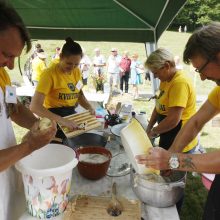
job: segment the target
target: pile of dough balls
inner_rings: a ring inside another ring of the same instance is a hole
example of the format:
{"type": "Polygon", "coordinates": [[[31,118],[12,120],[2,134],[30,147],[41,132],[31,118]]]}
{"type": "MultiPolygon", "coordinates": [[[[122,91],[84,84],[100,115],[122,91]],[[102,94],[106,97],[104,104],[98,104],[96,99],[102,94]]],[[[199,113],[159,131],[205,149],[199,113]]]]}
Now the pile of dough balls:
{"type": "Polygon", "coordinates": [[[39,129],[42,130],[49,129],[47,128],[51,127],[52,123],[50,119],[44,117],[44,118],[41,119],[39,125],[39,129]]]}

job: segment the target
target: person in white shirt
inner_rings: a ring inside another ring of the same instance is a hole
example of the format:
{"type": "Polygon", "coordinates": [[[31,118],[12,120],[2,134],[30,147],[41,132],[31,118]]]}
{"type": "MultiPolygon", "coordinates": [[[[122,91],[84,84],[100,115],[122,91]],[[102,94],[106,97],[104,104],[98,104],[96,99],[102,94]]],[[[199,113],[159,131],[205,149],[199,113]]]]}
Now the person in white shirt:
{"type": "Polygon", "coordinates": [[[89,58],[87,54],[86,56],[86,51],[83,47],[82,49],[82,53],[83,52],[82,58],[80,62],[80,69],[82,73],[83,84],[86,85],[87,85],[87,83],[90,71],[91,63],[92,65],[90,58],[89,58]]]}
{"type": "Polygon", "coordinates": [[[118,88],[119,80],[120,67],[121,57],[122,56],[118,55],[118,51],[117,48],[112,48],[111,51],[111,55],[109,56],[107,64],[108,76],[109,83],[111,87],[115,87],[116,89],[118,88]]]}
{"type": "Polygon", "coordinates": [[[104,68],[106,65],[106,61],[104,56],[100,53],[100,49],[99,48],[95,48],[94,53],[95,51],[95,55],[93,59],[94,75],[94,76],[98,76],[100,74],[104,74],[104,68]]]}
{"type": "Polygon", "coordinates": [[[6,99],[7,95],[6,91],[10,88],[10,97],[16,102],[16,92],[11,93],[13,90],[9,76],[4,67],[6,67],[10,70],[14,68],[14,61],[16,57],[20,56],[25,45],[26,47],[26,52],[30,51],[31,47],[31,42],[27,31],[21,18],[13,8],[5,3],[5,1],[0,1],[0,127],[1,130],[0,147],[0,220],[16,220],[20,217],[15,215],[14,210],[15,204],[13,203],[16,197],[15,193],[16,185],[16,172],[13,166],[17,161],[49,143],[55,135],[56,131],[56,124],[52,121],[52,127],[42,131],[38,129],[39,125],[39,121],[30,110],[20,103],[12,103],[6,99]],[[15,134],[14,133],[11,120],[21,126],[30,130],[20,144],[16,144],[15,134]]]}

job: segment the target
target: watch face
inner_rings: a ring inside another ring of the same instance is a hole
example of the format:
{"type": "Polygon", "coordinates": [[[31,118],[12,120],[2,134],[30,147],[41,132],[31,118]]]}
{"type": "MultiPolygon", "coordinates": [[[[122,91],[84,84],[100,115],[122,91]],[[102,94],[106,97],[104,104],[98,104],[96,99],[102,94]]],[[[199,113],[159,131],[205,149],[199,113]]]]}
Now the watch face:
{"type": "Polygon", "coordinates": [[[179,167],[179,161],[177,156],[171,156],[170,160],[169,161],[169,165],[171,169],[175,169],[179,167]]]}

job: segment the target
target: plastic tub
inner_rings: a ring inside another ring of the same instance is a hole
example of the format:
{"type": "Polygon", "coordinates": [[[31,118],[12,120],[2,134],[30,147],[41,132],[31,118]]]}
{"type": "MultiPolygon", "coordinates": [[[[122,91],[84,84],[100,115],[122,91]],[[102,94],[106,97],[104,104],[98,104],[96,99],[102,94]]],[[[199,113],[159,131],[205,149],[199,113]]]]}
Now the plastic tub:
{"type": "Polygon", "coordinates": [[[35,217],[42,219],[49,218],[57,216],[62,213],[65,209],[67,205],[68,201],[68,194],[70,190],[72,174],[72,169],[77,165],[78,161],[75,154],[74,150],[64,145],[58,144],[49,144],[44,147],[40,149],[35,151],[31,154],[22,159],[16,163],[16,167],[22,174],[23,181],[24,185],[27,207],[29,214],[35,217]]]}

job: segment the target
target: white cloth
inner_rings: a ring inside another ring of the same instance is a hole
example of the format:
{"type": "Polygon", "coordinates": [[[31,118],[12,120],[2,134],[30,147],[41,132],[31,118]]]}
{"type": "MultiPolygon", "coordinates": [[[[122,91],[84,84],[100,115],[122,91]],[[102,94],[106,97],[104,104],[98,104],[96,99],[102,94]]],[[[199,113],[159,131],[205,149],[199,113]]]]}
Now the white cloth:
{"type": "MultiPolygon", "coordinates": [[[[100,54],[99,56],[95,56],[93,59],[93,64],[98,65],[107,63],[106,62],[104,56],[100,54]]],[[[94,67],[94,73],[97,74],[100,72],[100,73],[104,73],[104,67],[94,67]]]]}
{"type": "MultiPolygon", "coordinates": [[[[13,166],[12,168],[8,168],[7,170],[0,172],[0,219],[3,220],[16,220],[12,218],[13,209],[12,211],[12,209],[13,199],[14,201],[15,185],[16,180],[15,177],[15,171],[13,166]]],[[[0,121],[1,129],[0,146],[0,150],[5,149],[16,144],[16,141],[12,125],[11,120],[7,118],[6,113],[6,107],[4,101],[4,94],[1,88],[0,89],[0,121]]]]}

